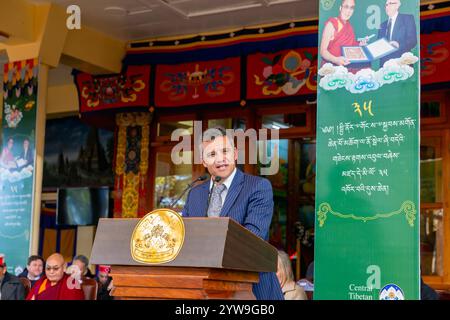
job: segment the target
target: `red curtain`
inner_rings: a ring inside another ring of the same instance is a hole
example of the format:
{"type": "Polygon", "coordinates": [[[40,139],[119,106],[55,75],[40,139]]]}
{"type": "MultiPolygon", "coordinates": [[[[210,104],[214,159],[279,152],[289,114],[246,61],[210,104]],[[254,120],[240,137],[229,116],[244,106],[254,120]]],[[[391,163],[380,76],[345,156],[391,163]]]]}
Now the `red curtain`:
{"type": "Polygon", "coordinates": [[[157,65],[156,70],[155,93],[155,105],[158,107],[168,107],[194,105],[213,103],[226,103],[240,100],[240,76],[241,72],[240,63],[240,58],[229,58],[229,59],[172,65],[157,65]]]}
{"type": "Polygon", "coordinates": [[[449,56],[450,46],[450,32],[434,32],[430,34],[421,34],[421,84],[427,84],[450,81],[450,60],[449,56]]]}
{"type": "Polygon", "coordinates": [[[247,99],[259,99],[276,98],[301,95],[304,94],[315,94],[317,85],[316,81],[317,75],[317,48],[302,48],[282,51],[272,54],[262,54],[260,53],[249,55],[247,59],[247,99]]]}
{"type": "Polygon", "coordinates": [[[111,75],[95,76],[85,73],[78,73],[75,80],[77,86],[80,104],[80,113],[107,109],[129,107],[142,107],[149,106],[149,88],[150,68],[149,64],[144,66],[129,66],[124,73],[111,75]]]}

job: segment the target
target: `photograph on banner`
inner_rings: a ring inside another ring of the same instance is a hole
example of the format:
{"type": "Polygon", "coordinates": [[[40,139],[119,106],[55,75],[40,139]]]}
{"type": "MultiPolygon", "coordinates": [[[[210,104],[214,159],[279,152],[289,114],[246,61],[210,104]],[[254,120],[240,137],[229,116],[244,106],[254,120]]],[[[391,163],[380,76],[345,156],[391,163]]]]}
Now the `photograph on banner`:
{"type": "Polygon", "coordinates": [[[408,299],[418,299],[420,295],[419,224],[419,136],[420,130],[419,107],[420,84],[419,77],[419,0],[371,0],[363,1],[345,0],[329,1],[321,0],[319,12],[319,55],[317,121],[317,145],[315,247],[315,270],[314,299],[370,300],[387,299],[397,300],[408,299]]]}
{"type": "Polygon", "coordinates": [[[30,235],[34,182],[35,160],[35,139],[38,75],[38,63],[37,58],[9,63],[4,65],[3,92],[2,139],[0,161],[0,252],[5,254],[8,258],[8,271],[15,274],[20,273],[25,266],[30,248],[30,235]]]}
{"type": "Polygon", "coordinates": [[[419,46],[416,36],[420,20],[412,14],[417,10],[414,6],[415,1],[385,0],[375,1],[336,0],[338,1],[321,1],[321,15],[319,38],[319,52],[320,60],[318,73],[321,77],[319,85],[323,90],[333,90],[344,88],[353,93],[360,93],[375,90],[398,81],[405,81],[413,76],[417,67],[419,60],[418,56],[419,46]]]}
{"type": "Polygon", "coordinates": [[[34,146],[30,146],[30,139],[28,135],[23,135],[23,137],[17,136],[9,136],[5,137],[6,143],[1,151],[0,162],[0,181],[9,181],[11,184],[11,188],[17,189],[17,185],[13,183],[32,177],[32,173],[34,168],[34,146]]]}

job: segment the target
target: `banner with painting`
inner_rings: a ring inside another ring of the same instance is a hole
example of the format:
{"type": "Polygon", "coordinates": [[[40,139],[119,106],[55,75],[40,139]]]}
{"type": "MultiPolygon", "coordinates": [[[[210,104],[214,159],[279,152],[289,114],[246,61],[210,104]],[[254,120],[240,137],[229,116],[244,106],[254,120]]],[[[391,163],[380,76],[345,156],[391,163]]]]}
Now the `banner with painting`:
{"type": "Polygon", "coordinates": [[[13,274],[20,273],[25,267],[30,250],[31,226],[31,219],[33,210],[34,188],[35,148],[35,137],[38,79],[38,59],[31,59],[22,61],[12,62],[4,65],[3,92],[2,137],[2,147],[0,159],[0,253],[4,254],[8,269],[13,274]]]}
{"type": "Polygon", "coordinates": [[[379,0],[356,1],[352,0],[321,0],[319,20],[318,103],[317,120],[317,156],[314,299],[370,300],[385,299],[389,300],[420,299],[419,225],[419,91],[420,85],[419,46],[419,1],[379,0]]]}

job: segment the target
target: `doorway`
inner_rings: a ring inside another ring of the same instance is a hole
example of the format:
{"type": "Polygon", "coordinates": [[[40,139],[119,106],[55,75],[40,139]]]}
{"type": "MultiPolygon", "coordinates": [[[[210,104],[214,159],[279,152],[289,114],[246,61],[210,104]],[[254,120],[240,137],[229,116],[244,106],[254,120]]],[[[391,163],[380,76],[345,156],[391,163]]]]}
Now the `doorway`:
{"type": "MultiPolygon", "coordinates": [[[[267,141],[264,146],[258,146],[266,148],[268,155],[273,150],[278,149],[279,170],[275,175],[264,176],[271,182],[274,196],[274,211],[269,236],[269,242],[277,248],[285,251],[295,260],[294,271],[296,279],[304,278],[309,264],[313,261],[314,253],[315,194],[316,156],[316,143],[314,138],[302,137],[267,141]]],[[[260,175],[262,165],[260,164],[258,170],[260,175]]]]}

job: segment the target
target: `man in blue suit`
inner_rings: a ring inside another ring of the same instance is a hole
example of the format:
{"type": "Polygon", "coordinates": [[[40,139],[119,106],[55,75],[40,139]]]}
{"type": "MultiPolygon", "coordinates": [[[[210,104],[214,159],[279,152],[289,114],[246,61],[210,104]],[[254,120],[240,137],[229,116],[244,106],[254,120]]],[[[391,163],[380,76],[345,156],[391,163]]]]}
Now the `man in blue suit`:
{"type": "Polygon", "coordinates": [[[383,66],[385,62],[391,59],[398,58],[404,53],[412,50],[417,44],[416,26],[413,15],[399,13],[399,9],[401,5],[401,0],[387,0],[385,6],[387,16],[388,15],[389,19],[381,24],[378,34],[378,38],[386,38],[394,47],[398,48],[398,50],[384,57],[380,61],[380,66],[383,66]]]}
{"type": "MultiPolygon", "coordinates": [[[[203,165],[211,175],[211,179],[193,188],[188,195],[186,203],[182,212],[183,217],[229,217],[237,222],[258,236],[267,241],[273,213],[273,196],[271,184],[267,179],[246,174],[235,167],[238,154],[233,142],[233,138],[227,136],[225,130],[220,128],[206,130],[201,143],[201,152],[203,165]],[[217,177],[221,177],[220,181],[215,183],[217,177]]],[[[276,274],[272,273],[260,273],[259,283],[253,285],[253,293],[258,300],[284,300],[283,295],[276,274]]]]}

